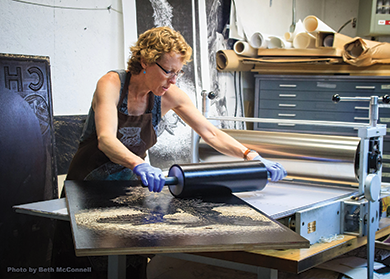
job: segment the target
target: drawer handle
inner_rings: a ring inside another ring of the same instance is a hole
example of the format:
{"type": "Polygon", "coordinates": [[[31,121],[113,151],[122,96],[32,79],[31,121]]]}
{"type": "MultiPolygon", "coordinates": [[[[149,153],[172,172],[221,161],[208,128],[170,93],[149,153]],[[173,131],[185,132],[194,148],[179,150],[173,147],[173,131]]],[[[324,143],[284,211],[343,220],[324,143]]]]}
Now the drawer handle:
{"type": "Polygon", "coordinates": [[[278,123],[278,126],[288,126],[293,127],[297,124],[282,123],[278,123]]]}
{"type": "Polygon", "coordinates": [[[281,117],[296,117],[296,114],[287,114],[279,113],[278,116],[281,117]]]}
{"type": "Polygon", "coordinates": [[[390,177],[390,173],[384,172],[382,172],[382,177],[390,177]]]}
{"type": "Polygon", "coordinates": [[[390,159],[390,155],[386,154],[382,154],[382,158],[388,160],[390,159]]]}
{"type": "Polygon", "coordinates": [[[290,97],[294,98],[298,95],[294,94],[279,94],[279,97],[290,97]]]}
{"type": "Polygon", "coordinates": [[[279,104],[279,107],[296,107],[296,104],[279,104]]]}
{"type": "Polygon", "coordinates": [[[354,120],[364,120],[365,121],[370,119],[367,117],[354,117],[354,120]]]}
{"type": "Polygon", "coordinates": [[[290,88],[295,88],[298,86],[294,84],[279,84],[279,87],[290,88]]]}
{"type": "Polygon", "coordinates": [[[369,110],[369,107],[356,107],[353,109],[358,110],[369,110]]]}
{"type": "Polygon", "coordinates": [[[374,87],[376,86],[355,86],[356,89],[371,89],[371,90],[376,88],[374,87]]]}

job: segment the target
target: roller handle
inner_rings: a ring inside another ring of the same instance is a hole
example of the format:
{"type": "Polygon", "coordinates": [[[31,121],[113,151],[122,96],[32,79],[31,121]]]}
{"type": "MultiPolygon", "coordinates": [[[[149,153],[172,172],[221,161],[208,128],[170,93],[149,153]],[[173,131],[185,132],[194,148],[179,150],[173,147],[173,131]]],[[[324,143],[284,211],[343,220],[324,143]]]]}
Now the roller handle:
{"type": "Polygon", "coordinates": [[[166,177],[165,180],[165,185],[176,185],[180,182],[178,182],[178,178],[176,177],[166,177]]]}
{"type": "MultiPolygon", "coordinates": [[[[338,94],[336,94],[332,96],[332,100],[334,103],[338,103],[341,101],[371,101],[371,97],[342,97],[338,94]]],[[[381,101],[386,104],[390,103],[390,96],[388,95],[384,95],[383,97],[379,97],[379,100],[383,100],[381,101]]]]}
{"type": "MultiPolygon", "coordinates": [[[[177,185],[179,182],[177,177],[165,177],[165,181],[164,185],[177,185]]],[[[267,174],[269,180],[270,176],[269,172],[268,171],[267,174]]],[[[148,187],[144,185],[143,184],[143,182],[142,185],[143,187],[148,187]]]]}
{"type": "MultiPolygon", "coordinates": [[[[165,186],[170,185],[176,185],[180,182],[178,182],[178,178],[176,177],[165,177],[165,182],[164,184],[165,186]]],[[[141,182],[141,181],[140,179],[139,181],[142,187],[149,187],[145,185],[141,182]]]]}
{"type": "MultiPolygon", "coordinates": [[[[174,177],[165,177],[165,184],[163,185],[177,185],[179,183],[178,178],[173,176],[174,177]]],[[[268,179],[270,179],[270,174],[268,171],[267,174],[268,179]]]]}

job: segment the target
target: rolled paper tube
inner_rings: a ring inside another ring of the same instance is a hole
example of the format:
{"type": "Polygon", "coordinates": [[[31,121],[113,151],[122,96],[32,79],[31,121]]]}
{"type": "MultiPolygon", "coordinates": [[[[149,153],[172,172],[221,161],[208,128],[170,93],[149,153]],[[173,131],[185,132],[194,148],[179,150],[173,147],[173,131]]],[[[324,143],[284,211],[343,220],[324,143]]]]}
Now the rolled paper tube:
{"type": "Polygon", "coordinates": [[[382,42],[375,46],[371,47],[372,54],[372,58],[381,60],[381,59],[385,60],[386,59],[388,61],[390,57],[390,43],[382,42]]]}
{"type": "Polygon", "coordinates": [[[360,49],[363,51],[361,52],[369,51],[372,58],[373,59],[389,59],[390,57],[390,43],[384,42],[379,42],[360,38],[356,38],[351,41],[345,44],[346,47],[350,45],[353,45],[356,49],[360,49]]]}
{"type": "Polygon", "coordinates": [[[217,69],[220,71],[249,71],[253,68],[254,64],[246,64],[242,63],[242,57],[238,56],[234,51],[235,50],[218,50],[216,54],[216,59],[217,69]]]}
{"type": "Polygon", "coordinates": [[[254,48],[256,49],[263,48],[267,48],[268,46],[269,40],[268,36],[269,35],[263,34],[260,32],[256,32],[250,36],[249,44],[254,48]]]}
{"type": "Polygon", "coordinates": [[[337,32],[330,27],[315,16],[311,15],[309,16],[308,16],[304,19],[303,24],[306,31],[310,33],[316,33],[319,31],[324,31],[337,32]]]}
{"type": "Polygon", "coordinates": [[[344,44],[343,60],[348,63],[355,66],[369,66],[378,63],[390,63],[390,43],[377,42],[363,39],[359,38],[355,38],[351,42],[344,44]]]}
{"type": "Polygon", "coordinates": [[[301,21],[300,19],[296,22],[294,31],[291,35],[289,40],[287,41],[292,42],[293,42],[294,39],[297,34],[304,32],[306,32],[305,28],[304,28],[302,20],[301,21]]]}
{"type": "Polygon", "coordinates": [[[284,39],[288,42],[292,42],[293,40],[293,33],[291,32],[286,32],[284,35],[284,39]]]}
{"type": "Polygon", "coordinates": [[[335,33],[334,36],[333,47],[336,48],[344,50],[344,45],[347,43],[351,42],[353,38],[350,37],[339,33],[335,33]]]}
{"type": "Polygon", "coordinates": [[[332,34],[328,35],[323,39],[323,46],[326,47],[332,47],[333,45],[334,39],[334,35],[332,34]]]}
{"type": "Polygon", "coordinates": [[[234,45],[233,50],[234,48],[234,52],[238,55],[250,57],[256,57],[257,55],[257,49],[254,48],[250,46],[248,42],[244,41],[237,41],[234,45]]]}
{"type": "Polygon", "coordinates": [[[274,49],[276,48],[278,49],[282,48],[284,49],[291,48],[291,43],[288,42],[277,36],[270,36],[269,38],[270,40],[268,44],[268,48],[270,49],[274,49]]]}
{"type": "Polygon", "coordinates": [[[306,32],[303,32],[296,35],[293,41],[293,44],[294,48],[306,49],[307,48],[314,48],[316,40],[314,36],[306,32]]]}

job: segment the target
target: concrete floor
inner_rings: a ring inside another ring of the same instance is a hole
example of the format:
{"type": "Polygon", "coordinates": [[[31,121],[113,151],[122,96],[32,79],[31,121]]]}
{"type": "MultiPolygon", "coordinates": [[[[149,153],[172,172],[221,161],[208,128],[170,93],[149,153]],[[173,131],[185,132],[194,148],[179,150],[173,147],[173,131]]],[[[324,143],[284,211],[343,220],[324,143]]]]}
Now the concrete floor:
{"type": "MultiPolygon", "coordinates": [[[[147,274],[149,279],[228,279],[258,279],[257,275],[254,273],[239,271],[228,268],[218,267],[210,265],[186,261],[179,259],[156,255],[148,265],[147,274]]],[[[328,279],[334,279],[341,278],[339,273],[315,268],[297,275],[289,273],[278,272],[278,279],[313,279],[317,278],[328,279]]]]}

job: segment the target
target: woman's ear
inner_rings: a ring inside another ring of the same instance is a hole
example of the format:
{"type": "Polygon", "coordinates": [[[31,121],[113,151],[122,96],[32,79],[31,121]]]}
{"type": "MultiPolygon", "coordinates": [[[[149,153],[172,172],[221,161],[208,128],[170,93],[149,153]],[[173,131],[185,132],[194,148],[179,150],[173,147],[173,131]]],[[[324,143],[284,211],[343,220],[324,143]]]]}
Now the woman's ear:
{"type": "Polygon", "coordinates": [[[143,69],[144,71],[147,67],[147,65],[144,60],[144,59],[141,59],[140,62],[141,66],[143,69]]]}

